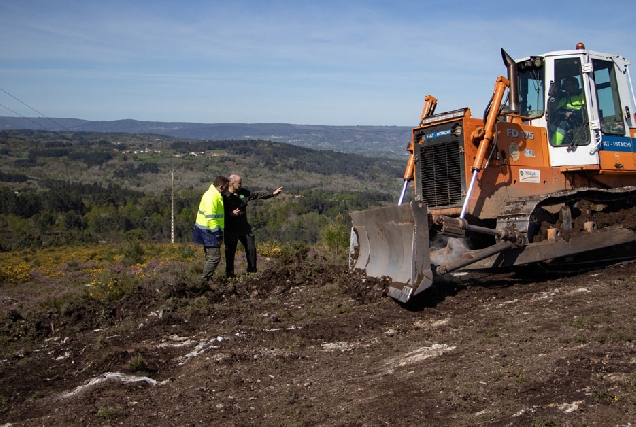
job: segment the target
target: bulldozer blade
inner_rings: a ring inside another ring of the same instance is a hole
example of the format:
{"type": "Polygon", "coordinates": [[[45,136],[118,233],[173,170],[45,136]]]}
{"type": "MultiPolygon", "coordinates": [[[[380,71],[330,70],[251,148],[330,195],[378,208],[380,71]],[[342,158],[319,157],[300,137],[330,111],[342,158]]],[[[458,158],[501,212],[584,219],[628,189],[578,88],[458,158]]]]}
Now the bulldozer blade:
{"type": "Polygon", "coordinates": [[[424,203],[412,202],[404,205],[381,208],[364,211],[355,211],[350,213],[353,225],[351,231],[349,265],[349,270],[360,270],[368,276],[377,278],[388,277],[392,280],[388,292],[389,296],[403,303],[408,302],[410,298],[431,286],[433,279],[430,262],[428,208],[424,203]]]}

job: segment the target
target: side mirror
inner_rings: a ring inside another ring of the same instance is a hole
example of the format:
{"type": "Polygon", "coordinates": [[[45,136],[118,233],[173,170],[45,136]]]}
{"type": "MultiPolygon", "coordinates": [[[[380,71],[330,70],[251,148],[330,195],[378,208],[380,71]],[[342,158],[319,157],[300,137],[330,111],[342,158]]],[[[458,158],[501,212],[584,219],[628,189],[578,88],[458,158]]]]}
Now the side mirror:
{"type": "Polygon", "coordinates": [[[550,82],[548,93],[548,98],[550,103],[555,102],[554,94],[555,88],[555,83],[552,79],[550,82]]]}

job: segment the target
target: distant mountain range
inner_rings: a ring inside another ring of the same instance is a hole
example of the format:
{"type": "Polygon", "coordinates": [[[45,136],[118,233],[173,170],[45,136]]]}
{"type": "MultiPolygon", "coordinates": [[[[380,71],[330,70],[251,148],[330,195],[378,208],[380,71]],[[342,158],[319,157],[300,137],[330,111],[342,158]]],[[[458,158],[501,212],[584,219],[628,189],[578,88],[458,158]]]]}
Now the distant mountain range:
{"type": "Polygon", "coordinates": [[[111,121],[89,121],[71,118],[44,118],[0,117],[0,130],[30,129],[36,130],[84,132],[98,132],[166,135],[185,139],[206,140],[265,140],[288,143],[293,145],[322,150],[331,150],[350,153],[365,154],[380,154],[401,156],[406,154],[405,148],[411,137],[411,128],[403,126],[347,126],[301,125],[278,123],[209,123],[165,122],[139,121],[130,119],[111,121]]]}

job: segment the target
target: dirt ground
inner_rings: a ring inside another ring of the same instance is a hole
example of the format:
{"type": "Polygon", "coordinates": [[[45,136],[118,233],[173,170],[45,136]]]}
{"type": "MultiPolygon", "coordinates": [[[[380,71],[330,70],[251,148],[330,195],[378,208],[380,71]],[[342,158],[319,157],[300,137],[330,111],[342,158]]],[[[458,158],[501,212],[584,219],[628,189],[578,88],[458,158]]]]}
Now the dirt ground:
{"type": "Polygon", "coordinates": [[[636,349],[634,345],[636,286],[636,263],[624,263],[572,274],[547,272],[537,266],[520,271],[455,275],[429,289],[411,305],[403,306],[386,296],[386,282],[347,273],[343,266],[311,264],[268,266],[259,273],[210,291],[185,284],[175,287],[168,306],[151,284],[137,288],[116,302],[73,306],[35,318],[18,311],[8,313],[2,326],[10,333],[19,334],[21,324],[33,322],[43,333],[23,348],[12,345],[0,352],[0,426],[80,425],[171,426],[217,425],[228,426],[478,426],[636,426],[636,349]]]}

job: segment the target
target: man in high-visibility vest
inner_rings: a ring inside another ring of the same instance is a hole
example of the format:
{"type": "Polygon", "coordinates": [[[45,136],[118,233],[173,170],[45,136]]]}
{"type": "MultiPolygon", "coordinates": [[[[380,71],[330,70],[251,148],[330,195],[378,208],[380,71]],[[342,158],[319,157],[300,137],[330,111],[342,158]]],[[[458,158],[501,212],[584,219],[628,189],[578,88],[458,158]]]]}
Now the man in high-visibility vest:
{"type": "Polygon", "coordinates": [[[570,76],[563,79],[562,85],[566,95],[560,99],[556,107],[556,110],[565,110],[563,119],[558,123],[557,127],[552,136],[551,141],[552,145],[558,146],[562,144],[568,129],[572,126],[568,121],[573,114],[581,115],[585,101],[585,97],[583,91],[579,87],[578,79],[570,76]]]}
{"type": "Polygon", "coordinates": [[[217,176],[213,183],[203,195],[200,202],[195,224],[193,242],[204,245],[204,267],[202,277],[203,283],[207,285],[212,278],[221,258],[221,247],[223,240],[223,232],[225,226],[223,200],[222,194],[226,192],[230,181],[225,176],[217,176]]]}

